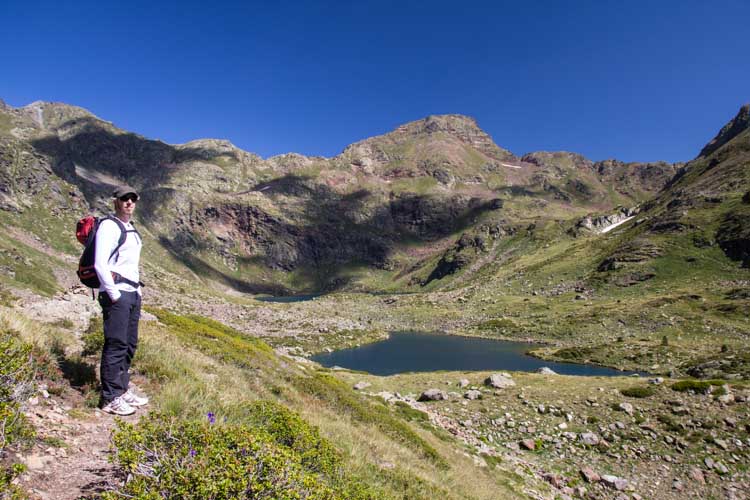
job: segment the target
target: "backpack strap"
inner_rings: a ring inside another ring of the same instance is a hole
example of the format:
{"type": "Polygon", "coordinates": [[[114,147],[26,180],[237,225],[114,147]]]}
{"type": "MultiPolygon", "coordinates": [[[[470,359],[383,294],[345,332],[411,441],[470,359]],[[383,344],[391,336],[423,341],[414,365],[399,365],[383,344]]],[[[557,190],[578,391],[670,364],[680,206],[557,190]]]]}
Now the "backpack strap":
{"type": "Polygon", "coordinates": [[[103,220],[109,219],[116,223],[121,232],[117,245],[110,255],[108,261],[112,259],[113,255],[115,258],[115,263],[119,257],[119,250],[121,246],[125,243],[127,236],[127,231],[124,225],[120,220],[115,217],[111,216],[106,216],[103,220]]]}

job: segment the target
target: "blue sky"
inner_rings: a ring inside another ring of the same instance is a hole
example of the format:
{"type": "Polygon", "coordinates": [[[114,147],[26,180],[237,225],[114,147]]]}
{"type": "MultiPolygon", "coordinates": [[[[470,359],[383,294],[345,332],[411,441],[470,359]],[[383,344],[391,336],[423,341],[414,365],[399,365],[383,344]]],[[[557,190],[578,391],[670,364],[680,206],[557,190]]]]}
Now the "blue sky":
{"type": "Polygon", "coordinates": [[[749,1],[613,1],[445,2],[441,1],[315,2],[192,2],[117,2],[0,0],[0,45],[3,49],[0,98],[17,107],[36,100],[59,101],[81,106],[127,130],[176,144],[203,137],[223,138],[264,157],[289,152],[332,157],[353,141],[388,132],[400,124],[433,114],[458,113],[473,116],[495,142],[519,155],[536,150],[565,150],[579,152],[592,159],[618,158],[627,161],[689,161],[750,98],[749,1]]]}

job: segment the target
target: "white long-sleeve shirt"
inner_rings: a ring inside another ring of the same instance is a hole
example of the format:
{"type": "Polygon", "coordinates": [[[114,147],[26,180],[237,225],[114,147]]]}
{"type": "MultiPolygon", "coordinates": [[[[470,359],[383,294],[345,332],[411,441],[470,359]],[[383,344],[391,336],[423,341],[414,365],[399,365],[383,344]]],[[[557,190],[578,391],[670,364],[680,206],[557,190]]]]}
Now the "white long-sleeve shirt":
{"type": "MultiPolygon", "coordinates": [[[[125,278],[134,282],[139,282],[139,262],[142,243],[140,238],[136,232],[128,232],[126,240],[115,255],[109,258],[117,245],[121,234],[120,228],[114,220],[105,219],[100,222],[96,235],[95,262],[95,269],[101,285],[100,289],[108,294],[113,303],[119,299],[122,291],[137,291],[141,293],[140,287],[136,288],[126,283],[115,283],[111,273],[114,272],[125,278]]],[[[121,221],[127,230],[134,230],[133,224],[121,221]]]]}

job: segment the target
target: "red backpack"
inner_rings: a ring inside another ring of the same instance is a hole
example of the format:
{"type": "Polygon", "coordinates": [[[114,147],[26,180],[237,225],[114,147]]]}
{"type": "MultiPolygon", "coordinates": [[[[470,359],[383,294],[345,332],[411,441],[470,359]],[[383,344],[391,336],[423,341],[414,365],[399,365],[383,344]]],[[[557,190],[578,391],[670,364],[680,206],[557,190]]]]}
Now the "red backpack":
{"type": "Polygon", "coordinates": [[[79,220],[76,227],[76,236],[79,242],[84,245],[84,250],[79,260],[79,264],[77,274],[82,284],[92,289],[99,288],[101,284],[99,280],[94,266],[95,262],[95,253],[96,233],[102,221],[109,219],[115,222],[120,229],[121,233],[117,246],[109,256],[110,259],[117,254],[121,246],[125,243],[127,236],[127,232],[123,223],[115,217],[110,216],[102,217],[87,216],[79,220]]]}

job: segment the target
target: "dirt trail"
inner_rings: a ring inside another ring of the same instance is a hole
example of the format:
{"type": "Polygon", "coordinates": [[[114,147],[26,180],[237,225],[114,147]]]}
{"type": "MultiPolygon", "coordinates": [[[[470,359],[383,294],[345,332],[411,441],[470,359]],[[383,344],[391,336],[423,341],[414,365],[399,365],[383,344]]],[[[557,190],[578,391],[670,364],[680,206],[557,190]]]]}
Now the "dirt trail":
{"type": "MultiPolygon", "coordinates": [[[[17,458],[29,468],[19,479],[19,484],[31,494],[31,498],[43,500],[72,500],[91,497],[108,489],[122,481],[109,461],[111,433],[115,426],[115,417],[96,410],[81,407],[83,401],[72,401],[54,396],[44,398],[42,394],[32,399],[26,414],[37,431],[37,440],[33,447],[22,452],[17,458]]],[[[123,418],[127,421],[136,421],[145,411],[141,410],[132,416],[123,418]]]]}

